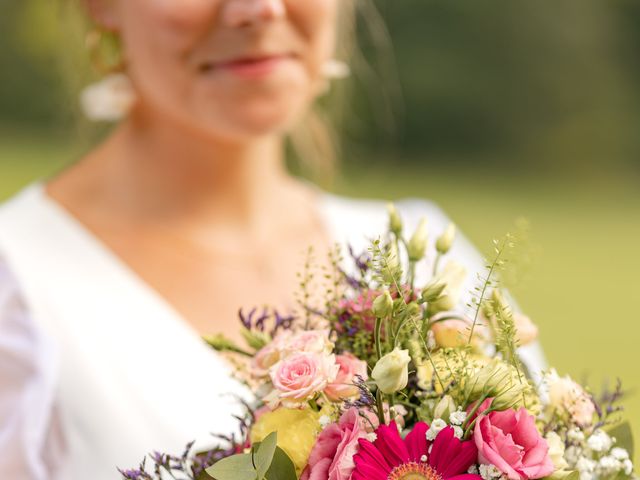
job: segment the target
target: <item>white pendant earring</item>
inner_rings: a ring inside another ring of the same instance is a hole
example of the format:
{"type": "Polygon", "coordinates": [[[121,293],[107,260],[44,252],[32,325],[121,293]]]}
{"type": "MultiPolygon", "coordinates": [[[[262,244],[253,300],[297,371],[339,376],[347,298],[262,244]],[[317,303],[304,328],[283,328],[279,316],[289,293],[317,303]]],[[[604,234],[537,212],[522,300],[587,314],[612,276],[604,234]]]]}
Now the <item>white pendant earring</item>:
{"type": "Polygon", "coordinates": [[[343,79],[348,78],[351,74],[351,70],[348,64],[342,61],[335,59],[329,59],[323,66],[322,72],[324,77],[328,79],[343,79]]]}
{"type": "Polygon", "coordinates": [[[319,95],[326,95],[331,91],[332,80],[340,80],[348,78],[351,74],[351,70],[348,64],[342,61],[335,59],[331,59],[326,61],[322,67],[321,73],[322,75],[322,79],[319,86],[319,95]]]}
{"type": "Polygon", "coordinates": [[[81,92],[80,99],[82,109],[87,118],[93,121],[116,122],[126,117],[135,102],[135,92],[128,76],[123,73],[113,73],[106,76],[96,83],[89,85],[81,92]]]}

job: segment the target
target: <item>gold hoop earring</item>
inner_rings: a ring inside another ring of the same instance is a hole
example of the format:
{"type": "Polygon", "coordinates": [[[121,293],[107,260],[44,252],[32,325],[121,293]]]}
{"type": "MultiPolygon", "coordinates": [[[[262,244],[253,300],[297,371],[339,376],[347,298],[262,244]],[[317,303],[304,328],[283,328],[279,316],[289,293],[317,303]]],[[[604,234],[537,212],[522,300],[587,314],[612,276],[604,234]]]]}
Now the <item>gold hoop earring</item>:
{"type": "Polygon", "coordinates": [[[116,72],[123,72],[126,66],[122,50],[122,45],[120,37],[117,32],[96,28],[86,35],[85,43],[89,56],[92,65],[97,72],[102,75],[106,75],[116,72]]]}

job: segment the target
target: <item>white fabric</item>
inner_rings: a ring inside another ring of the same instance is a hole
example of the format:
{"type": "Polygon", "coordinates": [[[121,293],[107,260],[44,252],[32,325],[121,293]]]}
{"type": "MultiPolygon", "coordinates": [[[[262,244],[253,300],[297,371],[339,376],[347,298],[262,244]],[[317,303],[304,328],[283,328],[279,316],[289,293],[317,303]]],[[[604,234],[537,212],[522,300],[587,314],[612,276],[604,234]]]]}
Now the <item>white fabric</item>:
{"type": "MultiPolygon", "coordinates": [[[[15,480],[86,479],[103,480],[119,478],[115,467],[134,467],[151,449],[179,453],[187,442],[195,438],[204,446],[211,441],[210,432],[235,432],[237,425],[232,416],[241,410],[233,395],[247,395],[243,387],[232,379],[232,372],[216,353],[209,349],[174,309],[68,213],[46,195],[40,183],[33,184],[0,208],[0,477],[15,480]]],[[[386,228],[385,204],[375,201],[359,201],[325,195],[321,206],[325,221],[336,242],[349,242],[357,251],[366,248],[369,239],[386,228]]],[[[435,205],[421,201],[408,201],[398,204],[408,229],[414,229],[421,215],[428,217],[433,235],[443,231],[449,220],[435,205]]],[[[483,261],[467,241],[460,238],[451,254],[474,271],[482,270],[483,261]]],[[[524,352],[530,367],[539,368],[545,363],[537,346],[524,352]]]]}

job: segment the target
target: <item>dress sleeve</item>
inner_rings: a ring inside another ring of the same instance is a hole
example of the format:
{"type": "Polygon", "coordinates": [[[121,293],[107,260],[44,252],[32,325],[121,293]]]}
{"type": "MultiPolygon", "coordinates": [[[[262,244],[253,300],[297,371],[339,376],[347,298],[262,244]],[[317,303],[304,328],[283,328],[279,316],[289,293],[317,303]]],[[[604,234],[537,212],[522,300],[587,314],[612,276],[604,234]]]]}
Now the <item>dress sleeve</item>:
{"type": "MultiPolygon", "coordinates": [[[[401,214],[407,218],[409,228],[415,228],[422,217],[427,218],[431,239],[442,234],[451,221],[444,211],[435,204],[424,200],[410,199],[399,204],[401,214]]],[[[447,257],[463,263],[468,273],[466,282],[463,288],[465,292],[471,292],[477,284],[477,274],[485,274],[485,261],[482,255],[462,232],[458,232],[452,248],[447,257]]],[[[519,348],[519,356],[527,368],[533,380],[537,384],[541,379],[542,372],[548,367],[540,342],[536,341],[519,348]]],[[[515,309],[520,310],[516,302],[511,298],[511,302],[515,309]]]]}
{"type": "Polygon", "coordinates": [[[55,407],[56,360],[52,341],[37,328],[24,301],[17,283],[6,264],[0,258],[0,477],[15,480],[51,480],[59,477],[64,455],[64,444],[59,416],[55,407]]]}

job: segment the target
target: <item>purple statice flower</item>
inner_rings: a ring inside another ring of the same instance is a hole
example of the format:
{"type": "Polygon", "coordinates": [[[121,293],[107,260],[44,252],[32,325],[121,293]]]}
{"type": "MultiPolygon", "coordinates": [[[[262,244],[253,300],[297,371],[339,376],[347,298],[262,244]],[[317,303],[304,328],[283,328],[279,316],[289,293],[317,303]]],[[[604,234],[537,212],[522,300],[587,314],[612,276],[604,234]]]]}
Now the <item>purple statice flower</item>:
{"type": "Polygon", "coordinates": [[[354,407],[358,409],[364,409],[372,407],[376,403],[375,398],[371,392],[365,381],[363,377],[359,375],[355,375],[354,380],[354,385],[358,388],[359,394],[358,398],[354,400],[348,400],[344,402],[344,406],[345,410],[354,407]]]}
{"type": "Polygon", "coordinates": [[[239,311],[239,317],[242,324],[247,330],[250,330],[263,332],[267,331],[273,338],[280,329],[290,329],[296,318],[292,315],[283,315],[275,309],[270,310],[265,307],[261,312],[255,307],[246,314],[241,308],[239,311]]]}

